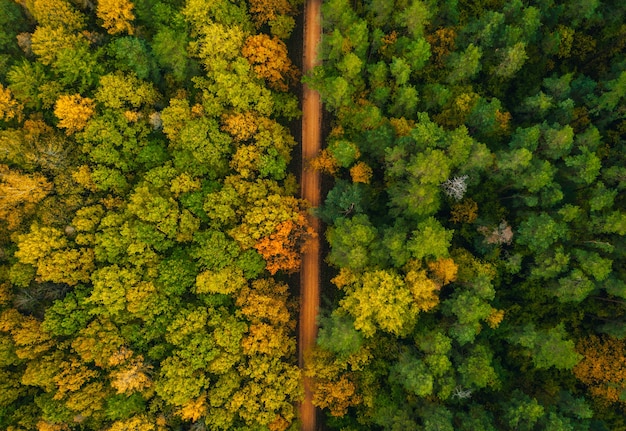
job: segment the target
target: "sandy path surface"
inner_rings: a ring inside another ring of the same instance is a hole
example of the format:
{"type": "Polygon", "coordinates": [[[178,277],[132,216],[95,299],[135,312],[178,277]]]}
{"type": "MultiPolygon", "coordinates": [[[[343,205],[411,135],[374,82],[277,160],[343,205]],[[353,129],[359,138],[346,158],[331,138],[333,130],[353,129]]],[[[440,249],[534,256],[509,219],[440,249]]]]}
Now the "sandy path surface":
{"type": "MultiPolygon", "coordinates": [[[[299,341],[299,359],[300,367],[304,366],[304,358],[306,354],[314,346],[317,334],[317,324],[316,319],[320,301],[320,244],[319,236],[313,240],[309,248],[303,255],[301,273],[301,299],[299,341]]],[[[301,181],[302,195],[314,208],[320,204],[321,184],[319,173],[307,168],[309,160],[316,155],[321,146],[321,105],[319,93],[304,85],[302,107],[303,111],[302,122],[302,176],[301,181]]],[[[318,43],[321,37],[321,19],[320,12],[321,0],[307,0],[305,8],[304,29],[303,72],[307,74],[317,63],[316,55],[318,43]]],[[[302,426],[302,431],[316,431],[316,409],[312,403],[311,383],[305,378],[304,383],[305,397],[300,407],[302,426]]],[[[318,234],[320,224],[318,219],[310,216],[310,223],[318,234]]]]}

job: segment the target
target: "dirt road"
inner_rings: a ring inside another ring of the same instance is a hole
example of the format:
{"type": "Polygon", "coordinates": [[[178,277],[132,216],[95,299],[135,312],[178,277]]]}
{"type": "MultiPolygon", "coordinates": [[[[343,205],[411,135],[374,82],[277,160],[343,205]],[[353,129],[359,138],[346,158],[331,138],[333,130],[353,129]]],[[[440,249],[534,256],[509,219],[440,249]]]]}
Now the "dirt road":
{"type": "MultiPolygon", "coordinates": [[[[318,235],[303,256],[301,272],[301,299],[299,341],[299,359],[300,367],[304,366],[304,356],[314,346],[317,333],[317,324],[316,319],[320,301],[320,243],[318,235]]],[[[304,84],[302,106],[303,113],[302,120],[302,174],[301,178],[302,196],[314,207],[319,206],[321,191],[320,173],[307,168],[309,160],[316,155],[321,146],[321,104],[319,94],[304,84]]],[[[310,71],[317,63],[316,55],[318,43],[321,37],[321,17],[320,12],[321,0],[307,0],[305,8],[304,27],[303,73],[310,71]]],[[[312,403],[311,383],[305,378],[304,382],[305,396],[300,408],[302,425],[302,431],[316,431],[316,410],[312,403]]],[[[320,224],[318,218],[310,217],[311,224],[318,234],[320,224]]]]}

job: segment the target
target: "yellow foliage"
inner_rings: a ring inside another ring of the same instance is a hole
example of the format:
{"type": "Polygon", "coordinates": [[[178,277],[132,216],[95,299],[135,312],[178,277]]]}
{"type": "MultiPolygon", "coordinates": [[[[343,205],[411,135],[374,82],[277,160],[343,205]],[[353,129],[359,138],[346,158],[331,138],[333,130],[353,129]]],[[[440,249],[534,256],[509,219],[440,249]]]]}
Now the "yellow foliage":
{"type": "Polygon", "coordinates": [[[487,317],[486,321],[490,328],[495,329],[497,328],[504,318],[505,312],[504,310],[500,310],[493,308],[491,311],[490,315],[487,317]]]}
{"type": "Polygon", "coordinates": [[[364,162],[359,162],[350,168],[350,173],[353,183],[362,183],[369,184],[373,173],[372,169],[364,162]]]}
{"type": "Polygon", "coordinates": [[[268,424],[268,427],[270,431],[286,431],[290,424],[290,422],[286,420],[286,419],[279,415],[277,415],[276,419],[272,422],[268,424]]]}
{"type": "Polygon", "coordinates": [[[136,122],[141,118],[142,118],[142,114],[138,112],[134,111],[126,110],[123,115],[129,123],[136,122]]]}
{"type": "Polygon", "coordinates": [[[37,424],[37,431],[70,431],[69,427],[65,424],[59,424],[46,421],[42,420],[40,420],[37,424]]]}
{"type": "Polygon", "coordinates": [[[55,116],[59,119],[58,127],[67,129],[66,132],[69,135],[84,129],[88,122],[95,112],[95,104],[93,100],[89,98],[84,98],[78,94],[72,95],[61,95],[55,104],[54,111],[55,116]]]}
{"type": "MultiPolygon", "coordinates": [[[[35,30],[31,39],[32,43],[31,47],[34,54],[38,57],[40,62],[45,65],[49,65],[55,62],[59,53],[65,49],[73,49],[82,43],[86,43],[85,37],[77,33],[72,33],[63,27],[56,28],[45,26],[38,26],[35,30]]],[[[54,92],[59,89],[55,87],[55,83],[49,83],[49,87],[45,89],[42,87],[40,89],[43,93],[54,92]]]]}
{"type": "Polygon", "coordinates": [[[461,202],[454,204],[451,209],[451,216],[450,221],[457,223],[473,223],[476,219],[478,215],[478,204],[470,198],[469,199],[465,199],[461,202]]]}
{"type": "Polygon", "coordinates": [[[81,357],[85,363],[94,362],[96,366],[103,368],[109,366],[110,358],[119,352],[126,342],[115,325],[108,320],[96,319],[89,324],[86,328],[82,329],[77,337],[72,342],[72,347],[81,357]]]}
{"type": "Polygon", "coordinates": [[[256,171],[259,165],[260,157],[260,153],[259,148],[254,145],[240,145],[231,159],[230,164],[231,168],[244,178],[248,179],[253,178],[256,171]]]}
{"type": "Polygon", "coordinates": [[[52,186],[42,174],[23,174],[15,170],[11,170],[8,166],[0,164],[0,220],[6,220],[9,229],[15,229],[28,216],[34,212],[38,203],[46,197],[52,190],[52,186]]]}
{"type": "Polygon", "coordinates": [[[30,9],[34,17],[40,26],[47,26],[53,28],[63,28],[70,32],[80,31],[85,26],[85,16],[74,8],[71,3],[65,0],[34,0],[30,9]]]}
{"type": "Polygon", "coordinates": [[[13,298],[11,286],[8,282],[5,282],[0,284],[0,306],[5,305],[11,302],[13,298]]]}
{"type": "Polygon", "coordinates": [[[198,178],[192,178],[188,173],[184,172],[172,180],[172,184],[170,186],[170,190],[174,195],[175,197],[179,197],[181,194],[195,191],[200,189],[203,186],[198,178]]]}
{"type": "Polygon", "coordinates": [[[101,412],[104,406],[104,399],[108,394],[104,387],[103,383],[99,381],[97,381],[87,384],[78,391],[69,393],[65,405],[70,409],[78,413],[74,420],[79,421],[91,416],[98,412],[101,412]]]}
{"type": "Polygon", "coordinates": [[[246,112],[222,116],[222,129],[233,136],[234,140],[238,142],[248,140],[256,134],[258,127],[258,116],[251,112],[246,112]]]}
{"type": "Polygon", "coordinates": [[[107,431],[154,431],[158,429],[155,426],[149,419],[146,415],[138,415],[128,419],[114,422],[111,426],[107,431]]]}
{"type": "Polygon", "coordinates": [[[135,110],[143,106],[152,104],[158,99],[159,95],[154,86],[150,83],[141,80],[131,73],[127,74],[118,71],[116,72],[102,76],[99,80],[99,87],[95,95],[95,99],[107,107],[115,109],[124,109],[131,107],[135,110]]]}
{"type": "Polygon", "coordinates": [[[440,285],[427,277],[426,273],[422,270],[409,270],[405,277],[405,281],[411,292],[416,306],[421,311],[429,311],[438,305],[439,301],[438,292],[439,294],[440,285]]]}
{"type": "Polygon", "coordinates": [[[80,388],[91,380],[98,376],[98,372],[88,368],[81,362],[73,358],[69,362],[67,361],[62,363],[60,371],[53,379],[57,386],[57,391],[53,397],[56,401],[64,398],[67,393],[78,391],[80,388]]]}
{"type": "Polygon", "coordinates": [[[21,122],[22,116],[23,105],[18,102],[14,98],[10,89],[4,87],[0,82],[0,121],[8,121],[16,117],[21,122]]]}
{"type": "Polygon", "coordinates": [[[59,229],[47,227],[41,227],[35,223],[31,228],[31,233],[19,235],[16,242],[17,242],[19,249],[15,252],[15,256],[23,263],[34,265],[41,259],[49,255],[52,251],[62,249],[67,246],[67,240],[59,229]]]}
{"type": "Polygon", "coordinates": [[[198,420],[202,417],[207,415],[208,411],[208,405],[205,393],[199,397],[186,403],[179,409],[178,414],[182,419],[187,420],[194,422],[198,420]]]}
{"type": "Polygon", "coordinates": [[[276,19],[278,15],[290,15],[294,13],[294,11],[288,0],[250,0],[250,7],[249,11],[253,14],[253,18],[257,27],[259,27],[269,21],[276,19]]]}
{"type": "Polygon", "coordinates": [[[19,359],[34,359],[40,357],[42,353],[46,352],[55,344],[48,334],[41,329],[41,323],[33,317],[21,315],[16,309],[8,309],[0,315],[0,331],[6,332],[10,332],[16,347],[15,352],[19,359]]]}
{"type": "Polygon", "coordinates": [[[458,269],[458,267],[455,263],[452,258],[441,258],[436,261],[432,262],[431,261],[428,265],[434,279],[442,286],[444,286],[456,280],[458,269]]]}
{"type": "Polygon", "coordinates": [[[246,286],[247,281],[243,274],[243,270],[236,267],[226,267],[219,270],[213,271],[204,271],[197,275],[196,280],[196,293],[203,294],[209,293],[212,294],[222,294],[229,295],[237,292],[246,286]]]}
{"type": "Polygon", "coordinates": [[[413,128],[415,124],[415,120],[407,120],[403,117],[399,118],[391,118],[389,121],[395,132],[396,136],[401,137],[409,136],[409,135],[413,128]]]}
{"type": "Polygon", "coordinates": [[[118,394],[124,393],[128,394],[136,391],[141,393],[152,386],[152,381],[147,373],[148,373],[151,367],[144,364],[142,355],[140,355],[131,363],[115,371],[111,372],[111,386],[116,390],[118,394]]]}
{"type": "Polygon", "coordinates": [[[109,366],[116,366],[124,364],[128,362],[133,356],[133,350],[129,349],[124,346],[122,346],[115,352],[111,356],[108,361],[109,366]]]}
{"type": "Polygon", "coordinates": [[[295,344],[286,331],[279,327],[275,327],[265,323],[257,323],[250,325],[248,333],[242,341],[243,353],[250,356],[255,355],[262,354],[277,358],[292,355],[295,351],[295,344]]]}
{"type": "Polygon", "coordinates": [[[509,131],[509,123],[512,118],[512,117],[511,113],[506,111],[502,112],[498,109],[495,114],[496,120],[498,124],[500,132],[505,133],[509,131]]]}
{"type": "Polygon", "coordinates": [[[318,155],[312,159],[311,159],[309,163],[311,168],[318,171],[332,175],[336,173],[338,169],[338,163],[334,156],[326,149],[322,149],[318,155]]]}
{"type": "Polygon", "coordinates": [[[313,404],[321,408],[329,408],[330,412],[333,416],[344,416],[349,407],[360,405],[363,401],[362,395],[359,392],[355,383],[353,374],[348,370],[348,363],[340,363],[336,361],[335,357],[328,352],[319,349],[314,351],[313,356],[306,361],[306,367],[305,376],[312,378],[313,388],[313,404]]]}
{"type": "Polygon", "coordinates": [[[135,17],[133,12],[134,4],[129,0],[98,0],[96,12],[98,18],[103,19],[103,27],[107,30],[109,34],[116,34],[124,32],[129,34],[133,34],[133,28],[131,23],[135,17]]]}
{"type": "Polygon", "coordinates": [[[331,281],[334,284],[340,289],[345,287],[356,282],[358,277],[353,273],[346,267],[342,267],[338,275],[334,277],[331,281]]]}
{"type": "Polygon", "coordinates": [[[94,192],[98,190],[98,188],[92,178],[91,168],[87,165],[80,165],[76,170],[72,172],[72,178],[79,184],[86,189],[90,191],[94,192]]]}

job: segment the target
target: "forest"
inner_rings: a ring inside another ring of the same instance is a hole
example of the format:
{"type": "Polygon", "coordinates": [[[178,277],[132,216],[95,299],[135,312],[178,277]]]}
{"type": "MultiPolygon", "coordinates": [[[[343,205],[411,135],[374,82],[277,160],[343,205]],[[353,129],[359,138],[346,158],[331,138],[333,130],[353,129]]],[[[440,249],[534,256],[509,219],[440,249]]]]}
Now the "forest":
{"type": "Polygon", "coordinates": [[[303,378],[311,379],[323,429],[343,431],[626,431],[626,3],[620,0],[323,0],[319,66],[305,75],[297,68],[304,0],[0,0],[0,428],[9,431],[294,431],[300,429],[298,406],[303,398],[303,378]],[[300,197],[297,127],[302,84],[320,92],[325,112],[325,147],[304,167],[324,174],[323,204],[314,209],[300,197]],[[325,241],[318,342],[300,367],[297,354],[298,272],[306,242],[317,234],[325,241]],[[312,214],[324,223],[318,234],[309,223],[312,214]]]}

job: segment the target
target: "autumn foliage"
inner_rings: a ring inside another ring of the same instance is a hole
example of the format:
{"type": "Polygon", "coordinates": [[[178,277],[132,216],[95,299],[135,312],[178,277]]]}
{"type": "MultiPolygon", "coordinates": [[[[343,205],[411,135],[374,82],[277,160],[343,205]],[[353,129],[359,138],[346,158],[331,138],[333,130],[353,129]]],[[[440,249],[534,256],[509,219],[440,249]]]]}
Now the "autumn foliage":
{"type": "Polygon", "coordinates": [[[116,34],[125,32],[129,34],[133,34],[133,28],[131,23],[135,17],[133,12],[134,4],[129,0],[98,0],[97,5],[97,17],[103,20],[103,27],[106,28],[109,34],[116,34]]]}
{"type": "Polygon", "coordinates": [[[5,165],[0,165],[0,220],[6,221],[9,229],[13,229],[19,225],[26,217],[34,212],[37,204],[49,194],[52,190],[52,185],[42,174],[26,174],[11,169],[5,165]]]}
{"type": "Polygon", "coordinates": [[[290,273],[298,270],[300,266],[302,249],[306,244],[306,241],[315,234],[313,230],[309,225],[304,214],[299,213],[297,221],[287,220],[278,224],[275,231],[269,236],[263,238],[256,243],[255,247],[267,262],[267,269],[272,275],[281,270],[290,273]]]}
{"type": "Polygon", "coordinates": [[[289,15],[294,13],[294,9],[288,0],[250,0],[250,11],[253,15],[255,23],[259,26],[267,22],[275,19],[280,15],[289,15]]]}
{"type": "Polygon", "coordinates": [[[294,83],[299,74],[298,70],[292,63],[288,56],[288,52],[285,43],[275,36],[271,38],[267,35],[263,34],[259,34],[247,38],[242,49],[242,53],[252,66],[256,74],[261,78],[266,79],[270,87],[280,91],[287,91],[292,83],[294,83]]]}
{"type": "Polygon", "coordinates": [[[59,120],[58,126],[65,129],[68,135],[84,129],[88,121],[95,114],[95,104],[93,100],[89,98],[84,98],[78,94],[72,95],[64,95],[59,97],[54,106],[54,113],[59,120]]]}
{"type": "Polygon", "coordinates": [[[591,394],[606,403],[620,403],[626,407],[626,340],[621,340],[608,336],[600,336],[592,335],[579,341],[576,347],[577,351],[583,355],[583,359],[574,367],[573,371],[578,380],[585,384],[591,394]]]}

